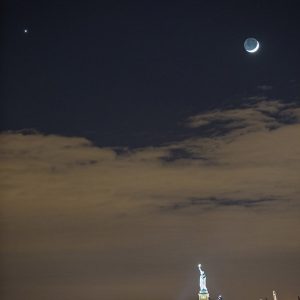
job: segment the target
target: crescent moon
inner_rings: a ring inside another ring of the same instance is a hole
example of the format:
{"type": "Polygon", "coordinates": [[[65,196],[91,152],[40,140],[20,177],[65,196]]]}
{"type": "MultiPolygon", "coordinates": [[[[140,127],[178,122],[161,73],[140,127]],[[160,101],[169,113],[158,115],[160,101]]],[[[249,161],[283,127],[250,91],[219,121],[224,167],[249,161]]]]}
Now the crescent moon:
{"type": "Polygon", "coordinates": [[[255,48],[251,50],[246,50],[251,53],[252,53],[256,52],[259,48],[259,46],[260,46],[258,41],[257,40],[257,44],[255,48]]]}

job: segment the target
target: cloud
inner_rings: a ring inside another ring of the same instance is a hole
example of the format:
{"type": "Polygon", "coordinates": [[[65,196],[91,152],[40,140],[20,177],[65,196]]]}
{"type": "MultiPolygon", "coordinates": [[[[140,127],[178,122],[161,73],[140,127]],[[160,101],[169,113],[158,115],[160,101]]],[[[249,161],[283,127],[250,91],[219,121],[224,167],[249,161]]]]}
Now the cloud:
{"type": "Polygon", "coordinates": [[[257,131],[265,129],[266,130],[279,127],[285,122],[281,121],[287,119],[293,120],[298,113],[297,111],[291,110],[289,108],[294,105],[283,103],[277,100],[271,101],[263,100],[253,104],[245,104],[238,109],[218,110],[190,117],[187,121],[186,125],[191,128],[194,128],[206,126],[212,126],[220,124],[223,129],[229,129],[236,134],[240,134],[244,132],[257,131]]]}
{"type": "MultiPolygon", "coordinates": [[[[173,298],[184,288],[185,276],[195,281],[190,296],[197,292],[197,275],[192,268],[201,261],[208,270],[208,286],[212,294],[217,293],[217,285],[229,299],[247,290],[248,298],[258,297],[281,282],[283,277],[277,271],[277,263],[284,267],[288,278],[299,278],[299,210],[300,138],[299,108],[294,104],[286,104],[280,101],[255,100],[238,108],[213,111],[190,117],[184,123],[190,133],[186,139],[178,139],[160,146],[118,151],[113,148],[99,148],[83,137],[67,137],[30,132],[7,132],[0,135],[1,200],[2,216],[1,221],[3,246],[1,250],[3,265],[2,281],[5,287],[4,299],[17,299],[24,295],[28,298],[39,299],[44,295],[52,299],[58,291],[75,299],[82,299],[84,293],[90,299],[114,299],[121,296],[132,300],[147,296],[158,299],[173,298]],[[240,285],[242,268],[248,269],[244,276],[249,286],[240,285]],[[256,279],[262,264],[266,270],[261,282],[256,279]]],[[[296,293],[298,282],[290,280],[283,289],[282,294],[296,293]]]]}
{"type": "Polygon", "coordinates": [[[212,197],[213,198],[193,198],[187,199],[184,201],[173,203],[172,205],[164,207],[161,207],[161,209],[168,211],[183,209],[194,206],[201,206],[206,209],[214,209],[220,207],[236,207],[251,208],[260,207],[265,204],[276,201],[276,199],[244,199],[240,200],[236,199],[232,200],[233,199],[220,199],[212,197]]]}
{"type": "Polygon", "coordinates": [[[269,85],[261,85],[257,86],[257,89],[264,91],[269,91],[273,89],[273,86],[269,85]]]}

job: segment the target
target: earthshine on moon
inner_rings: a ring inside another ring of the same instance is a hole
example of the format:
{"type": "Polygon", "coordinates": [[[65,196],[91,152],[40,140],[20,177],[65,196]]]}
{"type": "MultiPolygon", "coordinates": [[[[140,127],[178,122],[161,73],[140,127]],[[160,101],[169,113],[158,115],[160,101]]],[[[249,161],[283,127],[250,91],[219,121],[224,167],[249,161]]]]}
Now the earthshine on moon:
{"type": "Polygon", "coordinates": [[[247,38],[244,43],[244,47],[247,52],[251,53],[255,53],[259,49],[259,45],[260,46],[258,41],[254,38],[247,38]]]}

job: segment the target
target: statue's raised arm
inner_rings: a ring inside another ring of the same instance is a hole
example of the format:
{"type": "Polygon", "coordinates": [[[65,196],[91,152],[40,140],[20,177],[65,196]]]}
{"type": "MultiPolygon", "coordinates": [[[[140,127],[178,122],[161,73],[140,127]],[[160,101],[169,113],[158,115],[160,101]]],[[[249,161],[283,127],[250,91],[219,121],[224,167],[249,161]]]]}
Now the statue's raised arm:
{"type": "Polygon", "coordinates": [[[201,264],[198,264],[198,267],[201,275],[205,273],[204,272],[201,268],[201,264]]]}

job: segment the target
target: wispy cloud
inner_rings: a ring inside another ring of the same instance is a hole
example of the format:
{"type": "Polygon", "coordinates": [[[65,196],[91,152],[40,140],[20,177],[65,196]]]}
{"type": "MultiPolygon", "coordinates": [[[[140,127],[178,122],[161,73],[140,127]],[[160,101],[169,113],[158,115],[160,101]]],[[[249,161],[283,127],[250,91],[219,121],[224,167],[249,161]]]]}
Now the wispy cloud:
{"type": "Polygon", "coordinates": [[[235,199],[222,199],[211,197],[213,198],[191,198],[184,200],[180,202],[175,202],[168,206],[162,206],[161,209],[166,211],[170,211],[188,208],[190,207],[199,206],[207,210],[211,209],[231,207],[250,208],[262,208],[264,204],[269,204],[270,202],[274,202],[278,200],[273,198],[271,199],[241,199],[243,200],[235,199]]]}
{"type": "Polygon", "coordinates": [[[273,86],[269,85],[261,85],[257,86],[257,89],[264,91],[269,91],[273,89],[273,86]]]}

